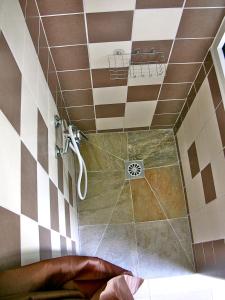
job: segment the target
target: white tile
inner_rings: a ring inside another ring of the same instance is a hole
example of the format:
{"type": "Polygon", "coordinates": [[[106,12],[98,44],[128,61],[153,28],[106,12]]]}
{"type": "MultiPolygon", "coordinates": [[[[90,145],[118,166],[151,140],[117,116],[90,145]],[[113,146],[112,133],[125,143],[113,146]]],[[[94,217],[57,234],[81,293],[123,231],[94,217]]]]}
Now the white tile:
{"type": "Polygon", "coordinates": [[[21,148],[21,144],[20,139],[17,133],[10,123],[6,118],[4,114],[0,110],[0,134],[1,138],[0,157],[0,196],[0,205],[14,212],[19,214],[21,210],[21,148]]]}
{"type": "Polygon", "coordinates": [[[187,148],[185,136],[185,127],[182,125],[184,124],[182,124],[177,133],[177,137],[179,148],[180,154],[181,156],[184,155],[184,154],[187,150],[187,148]]]}
{"type": "Polygon", "coordinates": [[[124,118],[122,117],[117,117],[113,118],[102,118],[96,119],[96,124],[97,130],[117,129],[123,128],[124,124],[124,118]]]}
{"type": "Polygon", "coordinates": [[[104,104],[124,103],[126,102],[127,98],[127,86],[120,86],[116,87],[93,88],[93,95],[94,103],[95,105],[104,104]]]}
{"type": "Polygon", "coordinates": [[[169,8],[167,9],[153,9],[135,10],[134,15],[134,20],[132,36],[132,41],[158,40],[165,40],[174,39],[177,31],[182,13],[182,8],[169,8]]]}
{"type": "Polygon", "coordinates": [[[190,143],[191,143],[195,140],[197,136],[200,132],[202,128],[202,124],[200,116],[201,112],[199,109],[198,104],[198,102],[197,95],[196,100],[197,101],[194,101],[188,113],[187,114],[186,127],[187,125],[186,134],[187,138],[190,143]]]}
{"type": "Polygon", "coordinates": [[[61,192],[58,189],[58,202],[59,218],[59,229],[60,233],[64,236],[66,236],[66,232],[65,215],[65,205],[64,198],[61,192]]]}
{"type": "Polygon", "coordinates": [[[53,230],[51,230],[51,242],[52,252],[52,256],[53,258],[60,257],[61,257],[61,249],[60,238],[60,234],[57,232],[53,230]]]}
{"type": "Polygon", "coordinates": [[[215,188],[217,197],[219,197],[223,195],[225,195],[225,161],[224,152],[222,151],[219,155],[212,160],[211,164],[214,181],[215,188]]]}
{"type": "Polygon", "coordinates": [[[137,102],[129,102],[126,104],[125,115],[125,128],[137,127],[141,127],[150,126],[155,110],[157,101],[141,101],[137,102]]]}
{"type": "Polygon", "coordinates": [[[130,54],[131,50],[131,41],[123,41],[122,42],[118,42],[96,43],[92,43],[88,45],[89,51],[90,66],[94,69],[103,68],[109,68],[109,60],[112,68],[113,67],[124,67],[128,66],[129,62],[130,55],[120,56],[117,55],[116,58],[117,63],[116,66],[115,65],[115,56],[111,56],[114,54],[114,51],[119,49],[124,51],[125,54],[130,54]]]}
{"type": "Polygon", "coordinates": [[[37,181],[38,201],[38,220],[39,224],[45,227],[50,229],[50,200],[49,181],[49,177],[48,175],[39,163],[37,165],[37,181]]]}
{"type": "Polygon", "coordinates": [[[102,12],[115,11],[119,11],[134,10],[135,8],[136,0],[122,0],[124,1],[118,0],[113,0],[115,1],[107,0],[84,0],[84,8],[86,12],[102,12]]]}
{"type": "Polygon", "coordinates": [[[40,260],[39,247],[39,232],[38,223],[23,215],[22,214],[20,219],[21,233],[21,264],[24,265],[36,262],[40,260]]]}
{"type": "Polygon", "coordinates": [[[190,183],[192,179],[190,168],[190,165],[188,156],[187,152],[185,153],[181,156],[181,158],[182,166],[185,183],[185,186],[188,186],[190,183]]]}
{"type": "Polygon", "coordinates": [[[38,92],[37,105],[46,124],[48,124],[48,116],[49,108],[48,110],[49,104],[49,89],[43,73],[43,72],[40,65],[38,68],[38,80],[37,78],[38,86],[38,92]]]}
{"type": "Polygon", "coordinates": [[[202,181],[201,176],[201,174],[199,173],[192,179],[186,189],[187,190],[187,194],[188,202],[190,213],[196,212],[197,211],[203,207],[205,206],[205,198],[204,194],[202,181]]]}
{"type": "Polygon", "coordinates": [[[208,139],[205,129],[201,130],[198,136],[197,136],[195,141],[197,153],[199,164],[200,170],[202,170],[210,161],[210,157],[209,153],[208,148],[209,139],[208,139]]]}
{"type": "Polygon", "coordinates": [[[162,84],[164,80],[166,69],[166,65],[164,64],[161,65],[157,64],[153,64],[151,65],[134,65],[131,67],[129,67],[129,71],[128,86],[147,85],[149,85],[162,84]]]}
{"type": "Polygon", "coordinates": [[[76,241],[76,243],[77,245],[79,241],[78,228],[78,215],[76,209],[70,206],[70,218],[71,232],[71,236],[72,240],[76,241]]]}
{"type": "Polygon", "coordinates": [[[58,113],[56,105],[54,100],[49,90],[48,99],[48,124],[47,122],[48,130],[49,134],[54,135],[55,135],[56,128],[55,127],[55,115],[58,115],[58,113]]]}
{"type": "Polygon", "coordinates": [[[70,238],[66,238],[66,242],[68,255],[72,255],[72,242],[70,238]]]}
{"type": "MultiPolygon", "coordinates": [[[[68,169],[64,167],[63,170],[63,180],[64,184],[63,182],[64,190],[64,199],[66,199],[68,203],[69,199],[69,180],[68,173],[68,169]]],[[[65,167],[65,164],[64,165],[65,167]]]]}
{"type": "Polygon", "coordinates": [[[30,91],[27,85],[23,79],[22,81],[22,86],[21,107],[21,138],[24,143],[27,147],[34,157],[36,160],[37,156],[37,109],[36,104],[30,91]]]}

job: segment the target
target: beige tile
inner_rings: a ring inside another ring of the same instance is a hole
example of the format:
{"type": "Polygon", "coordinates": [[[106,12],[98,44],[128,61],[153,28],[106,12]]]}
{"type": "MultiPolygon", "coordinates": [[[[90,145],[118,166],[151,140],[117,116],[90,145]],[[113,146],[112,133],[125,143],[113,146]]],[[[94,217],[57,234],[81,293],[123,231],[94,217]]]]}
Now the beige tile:
{"type": "Polygon", "coordinates": [[[117,87],[112,87],[98,88],[94,88],[93,91],[94,104],[96,105],[103,104],[123,103],[125,103],[127,98],[127,87],[125,86],[119,86],[117,87]]]}
{"type": "Polygon", "coordinates": [[[190,213],[193,213],[199,210],[205,206],[205,199],[204,194],[201,177],[201,176],[200,172],[194,179],[190,181],[186,188],[189,208],[190,213]]]}
{"type": "Polygon", "coordinates": [[[84,0],[85,11],[90,13],[95,12],[100,12],[115,11],[119,11],[134,10],[135,6],[135,0],[125,0],[121,2],[120,0],[114,0],[113,2],[109,0],[84,0]]]}
{"type": "Polygon", "coordinates": [[[124,117],[116,117],[114,118],[97,118],[96,120],[96,124],[97,130],[115,129],[123,128],[124,126],[124,117]]]}
{"type": "Polygon", "coordinates": [[[225,194],[225,186],[224,182],[225,174],[225,162],[224,153],[222,152],[212,160],[211,164],[214,181],[217,197],[219,197],[225,194]]]}

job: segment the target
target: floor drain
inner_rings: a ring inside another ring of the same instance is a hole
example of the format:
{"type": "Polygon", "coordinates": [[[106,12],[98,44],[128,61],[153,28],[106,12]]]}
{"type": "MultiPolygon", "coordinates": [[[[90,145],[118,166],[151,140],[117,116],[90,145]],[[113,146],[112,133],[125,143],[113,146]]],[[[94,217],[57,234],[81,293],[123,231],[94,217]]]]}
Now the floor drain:
{"type": "Polygon", "coordinates": [[[143,161],[141,160],[136,160],[134,161],[126,161],[125,164],[125,171],[126,179],[132,179],[143,178],[144,176],[144,168],[143,161]]]}

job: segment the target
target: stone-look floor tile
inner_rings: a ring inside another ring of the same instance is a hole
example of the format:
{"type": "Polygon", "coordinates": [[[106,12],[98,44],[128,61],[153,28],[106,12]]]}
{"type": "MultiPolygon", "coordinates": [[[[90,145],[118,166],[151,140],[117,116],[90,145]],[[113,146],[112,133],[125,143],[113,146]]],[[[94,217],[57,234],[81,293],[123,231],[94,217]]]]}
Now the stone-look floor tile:
{"type": "Polygon", "coordinates": [[[185,202],[180,173],[179,166],[170,166],[172,167],[157,168],[153,169],[145,170],[145,176],[152,188],[156,193],[158,198],[164,209],[166,213],[168,218],[176,218],[183,217],[187,215],[185,202]]]}
{"type": "Polygon", "coordinates": [[[135,239],[135,232],[133,224],[114,224],[108,226],[96,254],[99,257],[112,263],[120,266],[131,271],[136,274],[137,259],[137,255],[135,239]]]}
{"type": "Polygon", "coordinates": [[[108,152],[103,150],[95,145],[89,142],[88,142],[81,144],[81,153],[86,164],[87,170],[90,171],[102,171],[111,170],[109,171],[116,170],[123,170],[124,168],[124,161],[121,159],[113,155],[108,152]]]}
{"type": "Polygon", "coordinates": [[[78,203],[79,219],[80,225],[89,225],[104,224],[108,224],[112,215],[115,206],[119,196],[120,196],[124,181],[124,172],[88,172],[88,184],[89,184],[87,196],[85,200],[78,203]]]}
{"type": "Polygon", "coordinates": [[[134,217],[136,222],[141,222],[157,220],[161,220],[166,218],[165,214],[164,214],[159,205],[158,201],[149,186],[148,182],[144,179],[135,179],[137,180],[132,180],[130,181],[132,193],[134,212],[134,217]]]}
{"type": "Polygon", "coordinates": [[[126,158],[127,160],[127,134],[125,133],[113,133],[107,132],[109,133],[95,134],[88,134],[89,142],[92,144],[100,148],[104,151],[108,152],[115,156],[125,160],[126,158]]]}
{"type": "Polygon", "coordinates": [[[107,225],[94,225],[92,226],[80,226],[79,230],[80,248],[80,254],[83,255],[91,256],[95,256],[101,240],[103,236],[103,234],[105,230],[107,225]]]}
{"type": "Polygon", "coordinates": [[[139,275],[145,278],[154,278],[159,277],[170,276],[183,275],[192,272],[192,266],[186,256],[180,244],[175,235],[173,230],[167,221],[159,221],[157,222],[151,222],[139,224],[135,225],[136,230],[139,265],[139,275]]]}
{"type": "Polygon", "coordinates": [[[124,186],[121,193],[119,197],[111,219],[110,222],[112,224],[126,223],[130,223],[134,221],[133,212],[132,202],[132,198],[130,186],[129,181],[124,182],[124,186]]]}
{"type": "Polygon", "coordinates": [[[139,132],[128,132],[128,152],[130,160],[144,160],[144,164],[145,168],[157,167],[177,163],[177,155],[175,142],[174,138],[173,131],[169,129],[165,129],[161,130],[154,130],[139,132]]]}

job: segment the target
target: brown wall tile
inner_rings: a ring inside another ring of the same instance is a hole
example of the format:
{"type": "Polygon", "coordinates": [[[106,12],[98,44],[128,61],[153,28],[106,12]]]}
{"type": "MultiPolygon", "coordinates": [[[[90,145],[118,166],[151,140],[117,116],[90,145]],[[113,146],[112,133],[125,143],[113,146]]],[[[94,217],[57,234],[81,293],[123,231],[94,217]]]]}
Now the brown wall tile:
{"type": "Polygon", "coordinates": [[[168,101],[158,101],[157,104],[155,112],[155,114],[173,113],[177,113],[180,112],[183,106],[185,101],[183,100],[170,100],[168,101]]]}
{"type": "Polygon", "coordinates": [[[21,213],[36,221],[38,221],[37,197],[37,163],[23,143],[21,143],[21,213]]]}
{"type": "Polygon", "coordinates": [[[91,119],[93,120],[80,120],[75,122],[75,123],[78,127],[80,129],[83,131],[95,131],[96,129],[96,124],[95,119],[91,119]]]}
{"type": "Polygon", "coordinates": [[[193,82],[201,65],[199,64],[169,64],[167,68],[166,75],[164,79],[164,83],[168,83],[185,82],[193,82]]]}
{"type": "Polygon", "coordinates": [[[49,17],[44,17],[42,18],[45,30],[47,35],[48,41],[50,46],[71,45],[80,44],[86,44],[86,36],[84,18],[84,14],[74,14],[72,15],[55,16],[49,17]]]}
{"type": "Polygon", "coordinates": [[[115,80],[110,79],[110,74],[109,69],[93,69],[91,70],[92,72],[93,86],[94,88],[103,87],[121,86],[123,86],[127,85],[127,79],[123,79],[115,80]]]}
{"type": "Polygon", "coordinates": [[[137,0],[136,4],[136,8],[138,9],[153,8],[163,8],[178,7],[182,7],[184,0],[149,0],[137,0]]]}
{"type": "Polygon", "coordinates": [[[223,7],[221,6],[225,7],[225,3],[224,0],[212,0],[214,1],[210,0],[186,0],[186,2],[185,6],[188,7],[223,7]]]}
{"type": "Polygon", "coordinates": [[[26,12],[26,8],[27,0],[19,0],[20,5],[24,16],[25,18],[26,12]]]}
{"type": "Polygon", "coordinates": [[[68,173],[68,178],[69,192],[69,202],[72,207],[73,205],[73,187],[72,178],[69,172],[68,173]]]}
{"type": "Polygon", "coordinates": [[[66,242],[66,238],[65,237],[60,235],[60,239],[61,251],[61,256],[67,256],[68,255],[66,242]]]}
{"type": "Polygon", "coordinates": [[[197,94],[206,76],[205,70],[203,64],[202,67],[201,67],[199,72],[194,82],[195,90],[197,94]]]}
{"type": "Polygon", "coordinates": [[[214,265],[215,263],[214,251],[213,246],[213,242],[211,241],[207,242],[204,242],[203,245],[204,252],[205,258],[206,266],[207,270],[209,267],[214,265]]]}
{"type": "Polygon", "coordinates": [[[160,89],[160,85],[147,85],[143,86],[129,86],[128,88],[127,101],[129,102],[144,101],[157,100],[159,91],[160,89]]]}
{"type": "Polygon", "coordinates": [[[56,231],[59,232],[59,219],[58,202],[58,191],[55,185],[54,184],[51,180],[49,180],[50,188],[50,208],[51,224],[51,228],[56,231]]]}
{"type": "Polygon", "coordinates": [[[66,199],[65,201],[64,199],[65,203],[65,215],[66,231],[66,236],[71,238],[71,234],[70,219],[70,213],[69,204],[66,199]]]}
{"type": "Polygon", "coordinates": [[[186,39],[182,40],[175,40],[175,41],[171,55],[170,59],[170,63],[179,63],[202,62],[213,40],[214,39],[186,39]]]}
{"type": "Polygon", "coordinates": [[[198,174],[200,170],[199,165],[197,153],[195,142],[193,142],[193,143],[188,150],[188,153],[190,168],[192,176],[193,179],[197,174],[198,174]]]}
{"type": "Polygon", "coordinates": [[[218,82],[217,76],[215,70],[214,66],[209,73],[208,75],[208,79],[211,92],[213,100],[214,105],[215,109],[222,100],[222,98],[218,82]]]}
{"type": "Polygon", "coordinates": [[[185,83],[181,84],[163,84],[162,87],[159,97],[159,100],[170,99],[185,99],[191,86],[191,84],[189,83],[185,83]]]}
{"type": "Polygon", "coordinates": [[[96,118],[108,118],[119,117],[123,117],[125,113],[125,104],[123,103],[119,103],[121,104],[115,104],[101,105],[97,105],[95,106],[96,114],[96,118]]]}
{"type": "Polygon", "coordinates": [[[221,240],[217,240],[213,241],[213,245],[215,256],[216,265],[218,266],[222,265],[223,267],[225,263],[225,244],[224,239],[219,239],[221,240]]]}
{"type": "Polygon", "coordinates": [[[55,63],[57,71],[68,70],[84,69],[88,69],[89,67],[89,63],[87,46],[85,45],[77,45],[79,46],[75,46],[61,47],[51,48],[51,52],[53,56],[55,63]]]}
{"type": "Polygon", "coordinates": [[[0,72],[0,108],[18,133],[20,133],[20,123],[21,101],[21,74],[14,58],[5,39],[3,34],[0,32],[0,70],[5,70],[0,72]]]}
{"type": "Polygon", "coordinates": [[[216,199],[216,193],[215,189],[213,176],[210,162],[201,172],[202,181],[203,185],[203,187],[205,198],[205,202],[208,203],[216,199]]]}
{"type": "Polygon", "coordinates": [[[40,26],[39,46],[38,49],[38,54],[39,60],[41,64],[42,69],[46,79],[47,81],[48,71],[48,67],[49,53],[47,41],[45,36],[44,31],[42,24],[40,26]]]}
{"type": "Polygon", "coordinates": [[[62,90],[68,90],[83,89],[90,88],[91,86],[90,71],[88,70],[81,70],[79,71],[72,71],[58,72],[58,74],[62,90]]]}
{"type": "Polygon", "coordinates": [[[41,115],[41,114],[38,110],[38,160],[39,162],[48,174],[48,129],[42,116],[41,115]]]}
{"type": "Polygon", "coordinates": [[[62,157],[58,157],[57,161],[58,163],[58,187],[63,194],[64,192],[63,177],[63,162],[62,157]]]}
{"type": "Polygon", "coordinates": [[[178,118],[179,114],[165,114],[157,115],[155,114],[152,121],[151,126],[162,125],[162,126],[166,125],[170,125],[172,128],[173,126],[176,122],[177,118],[178,118]]]}
{"type": "Polygon", "coordinates": [[[94,119],[95,117],[94,110],[94,106],[80,106],[82,107],[77,107],[67,108],[67,110],[71,120],[75,120],[90,119],[94,119]]]}
{"type": "Polygon", "coordinates": [[[190,110],[190,108],[195,98],[196,94],[195,88],[194,85],[193,85],[188,95],[187,100],[187,105],[190,110]]]}
{"type": "Polygon", "coordinates": [[[109,42],[118,41],[127,41],[131,40],[132,25],[133,17],[133,11],[120,11],[116,12],[95,13],[87,14],[87,23],[89,39],[89,43],[109,42]]]}
{"type": "Polygon", "coordinates": [[[49,0],[37,0],[37,2],[40,12],[41,15],[46,15],[65,14],[74,13],[83,12],[83,4],[82,0],[75,0],[77,1],[71,0],[53,0],[55,1],[49,0]]]}
{"type": "Polygon", "coordinates": [[[38,46],[39,34],[40,20],[38,11],[35,0],[28,0],[26,6],[26,23],[30,33],[34,45],[35,47],[37,53],[38,51],[38,46]]]}
{"type": "Polygon", "coordinates": [[[177,35],[177,37],[182,38],[193,38],[210,37],[214,37],[220,25],[225,13],[225,9],[215,8],[211,9],[190,9],[192,10],[184,9],[184,10],[179,27],[177,35]]]}
{"type": "Polygon", "coordinates": [[[194,252],[195,260],[197,272],[199,272],[203,270],[205,266],[205,259],[204,255],[203,244],[201,243],[196,243],[198,244],[193,244],[193,248],[194,252]]]}
{"type": "Polygon", "coordinates": [[[43,260],[52,258],[51,240],[51,234],[50,230],[43,227],[39,225],[39,234],[40,252],[40,260],[43,260]]]}
{"type": "Polygon", "coordinates": [[[75,106],[93,105],[93,98],[92,89],[88,89],[86,90],[68,91],[64,91],[63,94],[64,99],[66,107],[75,106]]]}
{"type": "Polygon", "coordinates": [[[211,68],[213,64],[211,53],[209,50],[208,53],[204,61],[204,65],[206,73],[208,73],[208,72],[211,68]]]}

